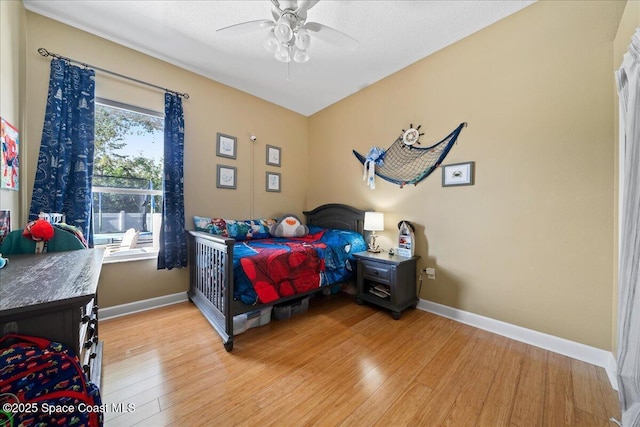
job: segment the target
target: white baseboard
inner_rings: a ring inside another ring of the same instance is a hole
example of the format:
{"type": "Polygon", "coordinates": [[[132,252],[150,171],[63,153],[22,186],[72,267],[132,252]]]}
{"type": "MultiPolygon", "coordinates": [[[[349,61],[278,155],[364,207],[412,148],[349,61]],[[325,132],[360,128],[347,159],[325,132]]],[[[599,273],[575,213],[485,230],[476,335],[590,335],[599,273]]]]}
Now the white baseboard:
{"type": "Polygon", "coordinates": [[[606,371],[613,389],[617,390],[616,367],[616,360],[611,352],[561,338],[522,327],[461,310],[453,308],[426,300],[420,299],[418,306],[419,309],[475,327],[512,339],[579,360],[604,368],[606,371]]]}
{"type": "Polygon", "coordinates": [[[152,309],[187,301],[188,301],[187,292],[181,292],[179,293],[171,294],[148,299],[105,308],[99,308],[99,314],[100,320],[105,320],[127,315],[152,309]]]}
{"type": "MultiPolygon", "coordinates": [[[[612,353],[607,351],[547,334],[468,312],[425,300],[421,298],[418,305],[419,309],[512,339],[598,366],[605,369],[613,389],[618,390],[616,371],[617,367],[616,359],[612,353]]],[[[178,303],[188,301],[186,292],[177,293],[100,309],[100,319],[105,320],[148,310],[178,303]]]]}
{"type": "Polygon", "coordinates": [[[610,382],[614,390],[618,391],[617,370],[617,361],[613,353],[609,352],[609,358],[607,366],[603,367],[605,368],[610,382]]]}

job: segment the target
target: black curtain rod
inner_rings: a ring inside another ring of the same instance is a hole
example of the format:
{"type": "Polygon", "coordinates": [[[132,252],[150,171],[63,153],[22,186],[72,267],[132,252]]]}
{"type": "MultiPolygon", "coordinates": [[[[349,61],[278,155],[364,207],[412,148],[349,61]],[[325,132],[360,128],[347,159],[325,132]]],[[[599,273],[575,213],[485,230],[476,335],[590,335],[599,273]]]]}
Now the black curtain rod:
{"type": "Polygon", "coordinates": [[[41,56],[46,57],[51,56],[55,58],[63,60],[67,62],[72,62],[81,65],[86,68],[90,68],[106,73],[125,79],[129,80],[158,89],[175,94],[175,95],[180,96],[186,99],[189,99],[189,93],[182,93],[172,90],[147,82],[121,74],[108,70],[88,64],[54,53],[50,52],[43,48],[39,48],[38,52],[41,56]]]}

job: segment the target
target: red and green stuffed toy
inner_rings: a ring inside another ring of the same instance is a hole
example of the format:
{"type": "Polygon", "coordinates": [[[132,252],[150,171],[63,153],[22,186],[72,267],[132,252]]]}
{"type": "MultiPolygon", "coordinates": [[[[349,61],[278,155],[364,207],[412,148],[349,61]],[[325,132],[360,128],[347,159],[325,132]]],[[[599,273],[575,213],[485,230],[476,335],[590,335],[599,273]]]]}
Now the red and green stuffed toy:
{"type": "Polygon", "coordinates": [[[53,238],[55,233],[52,225],[47,221],[43,219],[38,219],[28,223],[25,227],[23,232],[23,236],[31,239],[36,242],[36,246],[35,253],[42,253],[46,251],[46,243],[53,238]]]}

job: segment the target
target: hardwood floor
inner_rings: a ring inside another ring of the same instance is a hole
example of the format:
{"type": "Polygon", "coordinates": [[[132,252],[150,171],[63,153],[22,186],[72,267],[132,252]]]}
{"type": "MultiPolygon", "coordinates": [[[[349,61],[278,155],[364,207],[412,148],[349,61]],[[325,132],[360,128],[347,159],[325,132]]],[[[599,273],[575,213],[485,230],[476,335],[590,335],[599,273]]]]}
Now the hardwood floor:
{"type": "Polygon", "coordinates": [[[193,304],[185,303],[100,322],[100,333],[104,346],[102,399],[104,404],[130,404],[136,411],[105,414],[105,426],[145,425],[205,426],[297,426],[306,425],[329,426],[468,426],[614,426],[609,417],[621,418],[616,393],[611,387],[604,369],[474,328],[418,310],[407,310],[397,322],[386,311],[354,304],[351,295],[312,298],[308,312],[246,331],[237,337],[233,352],[226,353],[219,337],[193,304]]]}

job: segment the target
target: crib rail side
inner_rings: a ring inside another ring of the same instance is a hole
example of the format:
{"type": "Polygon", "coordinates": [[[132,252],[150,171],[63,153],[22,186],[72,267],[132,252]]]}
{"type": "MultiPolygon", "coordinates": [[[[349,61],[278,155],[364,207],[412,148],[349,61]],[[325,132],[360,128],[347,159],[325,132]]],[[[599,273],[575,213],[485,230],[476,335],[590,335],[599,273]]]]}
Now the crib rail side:
{"type": "Polygon", "coordinates": [[[235,240],[196,231],[189,231],[190,283],[189,298],[199,309],[220,335],[224,343],[225,348],[230,352],[233,347],[233,248],[235,240]]]}

